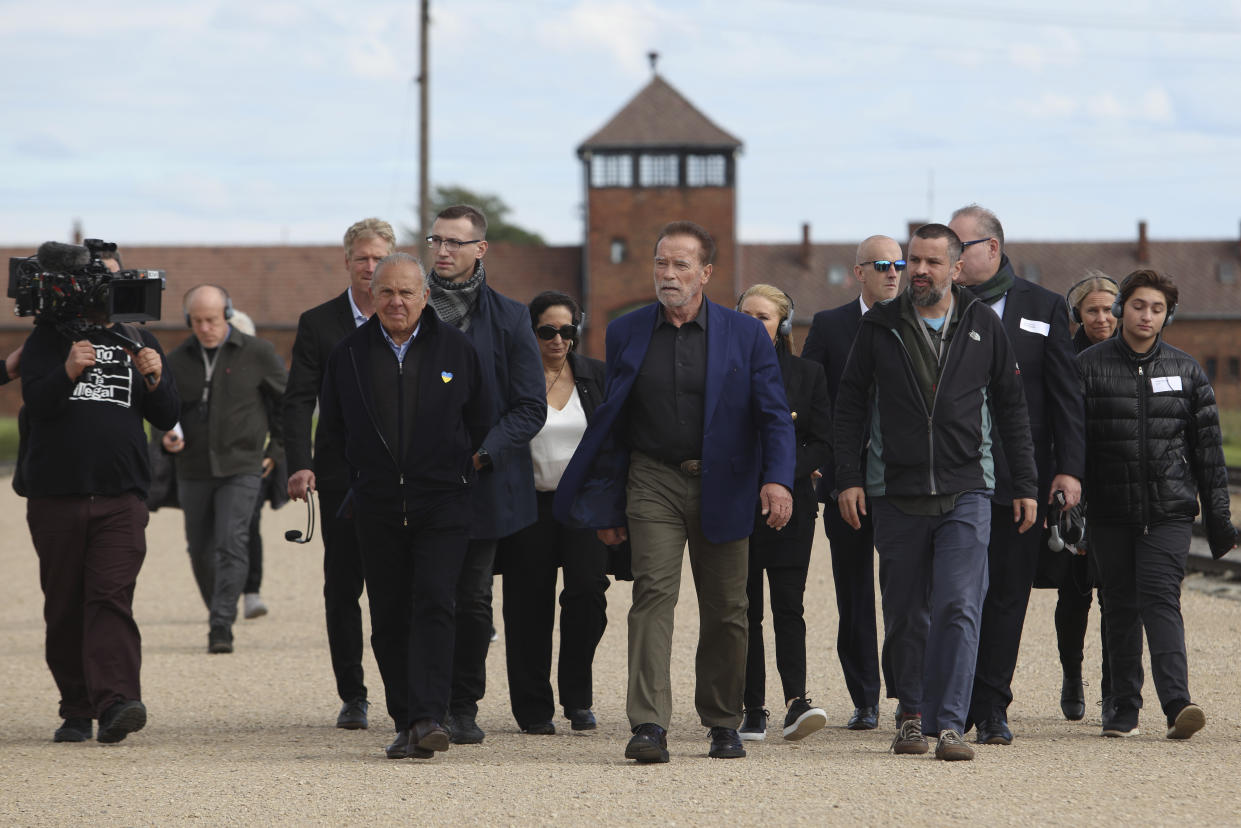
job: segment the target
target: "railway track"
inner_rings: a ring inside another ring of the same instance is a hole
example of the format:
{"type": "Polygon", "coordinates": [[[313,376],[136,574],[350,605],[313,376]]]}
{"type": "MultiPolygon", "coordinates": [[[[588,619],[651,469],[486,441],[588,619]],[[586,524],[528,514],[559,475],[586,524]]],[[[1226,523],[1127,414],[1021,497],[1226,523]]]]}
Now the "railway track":
{"type": "MultiPolygon", "coordinates": [[[[1198,534],[1201,524],[1195,524],[1195,532],[1186,566],[1188,572],[1196,572],[1228,578],[1232,580],[1241,580],[1241,548],[1235,549],[1224,557],[1217,560],[1212,558],[1205,537],[1198,534]]],[[[1241,467],[1230,466],[1227,470],[1230,491],[1235,495],[1241,494],[1241,467]]],[[[1241,514],[1232,514],[1234,524],[1241,521],[1241,514]]]]}

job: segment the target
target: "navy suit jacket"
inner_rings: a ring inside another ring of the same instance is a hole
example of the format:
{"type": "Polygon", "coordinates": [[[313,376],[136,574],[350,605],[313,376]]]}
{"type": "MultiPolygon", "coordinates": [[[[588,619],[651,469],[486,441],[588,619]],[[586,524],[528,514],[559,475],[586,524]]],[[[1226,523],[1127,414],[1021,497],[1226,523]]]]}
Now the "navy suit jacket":
{"type": "MultiPolygon", "coordinates": [[[[836,399],[841,377],[855,338],[860,327],[861,309],[860,301],[856,298],[842,306],[816,313],[802,350],[801,357],[821,364],[824,368],[830,400],[833,406],[836,399]]],[[[835,502],[831,494],[836,490],[834,460],[833,456],[821,469],[823,476],[818,482],[819,502],[835,502]]]]}
{"type": "MultiPolygon", "coordinates": [[[[705,538],[716,544],[748,537],[753,529],[754,508],[761,484],[775,482],[793,491],[795,463],[795,433],[774,348],[764,327],[756,320],[703,299],[707,316],[707,370],[704,405],[701,523],[705,538]]],[[[647,352],[653,332],[660,319],[660,305],[652,304],[620,317],[608,325],[606,337],[607,386],[604,401],[597,410],[558,486],[555,502],[555,515],[562,523],[599,529],[624,526],[629,457],[624,409],[647,352]]]]}
{"type": "MultiPolygon", "coordinates": [[[[1084,428],[1084,406],[1074,348],[1070,334],[1067,306],[1062,296],[1021,278],[1016,278],[1005,299],[1003,326],[1011,344],[1021,373],[1029,414],[1029,422],[1038,474],[1040,508],[1047,502],[1052,476],[1062,473],[1084,480],[1085,435],[1084,428]]],[[[1013,499],[1012,476],[1001,440],[993,444],[996,479],[995,504],[1009,504],[1013,499]]],[[[1001,267],[1010,266],[1005,255],[1001,267]]]]}

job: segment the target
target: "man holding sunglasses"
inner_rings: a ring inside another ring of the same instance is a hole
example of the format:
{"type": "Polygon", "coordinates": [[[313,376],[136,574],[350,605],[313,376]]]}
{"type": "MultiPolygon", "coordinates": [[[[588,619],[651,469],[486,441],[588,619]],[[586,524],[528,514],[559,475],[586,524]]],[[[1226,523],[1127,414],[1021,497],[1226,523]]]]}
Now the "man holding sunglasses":
{"type": "Polygon", "coordinates": [[[472,460],[479,477],[472,490],[471,535],[456,595],[456,630],[449,726],[454,744],[479,744],[485,735],[476,722],[478,703],[485,693],[485,663],[493,627],[491,600],[496,541],[536,522],[538,512],[534,489],[527,484],[534,474],[529,443],[546,421],[546,404],[543,368],[526,307],[489,287],[483,262],[487,248],[485,215],[471,205],[456,205],[439,212],[426,239],[432,264],[429,303],[442,321],[462,331],[477,350],[490,399],[490,430],[472,460]]]}
{"type": "MultiPolygon", "coordinates": [[[[825,532],[829,540],[839,618],[837,650],[854,711],[846,726],[852,730],[868,730],[878,727],[879,665],[875,609],[873,524],[869,515],[862,517],[861,528],[856,530],[843,521],[836,506],[835,472],[831,462],[821,470],[824,476],[819,482],[819,500],[832,506],[823,510],[825,532]]],[[[860,286],[860,297],[836,308],[815,313],[801,356],[821,363],[825,369],[830,399],[835,400],[845,363],[864,314],[874,305],[897,296],[905,263],[899,244],[889,236],[875,235],[864,240],[857,249],[854,274],[860,286]]]]}
{"type": "MultiPolygon", "coordinates": [[[[964,248],[958,281],[994,310],[1001,319],[1021,370],[1038,474],[1039,526],[1055,490],[1063,491],[1068,509],[1079,502],[1084,465],[1084,407],[1071,339],[1067,306],[1061,296],[1017,276],[1004,250],[1004,230],[993,212],[974,204],[955,210],[949,225],[961,238],[964,248]]],[[[1013,698],[1011,684],[1043,532],[1018,533],[1011,519],[1006,519],[1014,496],[1012,471],[1006,456],[1006,446],[994,445],[996,483],[989,549],[989,586],[982,613],[977,666],[969,722],[978,726],[977,743],[1010,745],[1013,737],[1007,721],[1007,709],[1013,698]]]]}

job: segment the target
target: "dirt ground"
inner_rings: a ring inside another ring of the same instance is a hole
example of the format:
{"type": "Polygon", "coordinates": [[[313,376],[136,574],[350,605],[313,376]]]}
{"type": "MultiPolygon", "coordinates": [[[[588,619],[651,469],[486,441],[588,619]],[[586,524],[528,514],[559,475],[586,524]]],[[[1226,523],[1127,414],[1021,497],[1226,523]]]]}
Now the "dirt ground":
{"type": "MultiPolygon", "coordinates": [[[[147,561],[138,582],[135,612],[144,636],[143,686],[149,726],[117,745],[52,743],[58,695],[43,660],[42,598],[21,502],[0,479],[0,676],[0,820],[10,825],[353,824],[405,821],[440,825],[611,824],[991,824],[1238,824],[1235,778],[1241,773],[1241,720],[1237,717],[1241,602],[1186,589],[1184,597],[1192,691],[1208,716],[1207,728],[1188,742],[1170,742],[1150,683],[1139,738],[1101,739],[1098,707],[1091,703],[1084,723],[1066,723],[1058,710],[1060,675],[1052,627],[1054,593],[1038,590],[1032,598],[1010,712],[1015,745],[980,747],[975,762],[951,763],[888,754],[893,702],[883,702],[880,731],[856,734],[842,728],[851,710],[835,652],[836,614],[826,542],[818,537],[807,592],[810,696],[829,713],[830,727],[797,744],[772,735],[739,760],[708,760],[706,734],[694,716],[692,667],[697,625],[691,577],[685,569],[673,663],[676,710],[670,736],[671,764],[638,767],[621,756],[629,734],[624,715],[628,583],[609,589],[609,624],[594,667],[598,731],[575,735],[561,719],[555,737],[521,735],[508,709],[498,588],[495,609],[500,638],[488,655],[489,685],[478,719],[488,736],[481,746],[457,746],[431,761],[387,761],[381,749],[393,736],[370,648],[365,665],[373,703],[370,731],[335,730],[337,708],[323,622],[321,546],[286,544],[283,530],[305,527],[301,503],[264,516],[266,618],[238,622],[234,655],[206,654],[206,612],[193,585],[178,510],[152,515],[147,561]]],[[[1088,699],[1095,701],[1099,664],[1096,614],[1087,645],[1088,699]]],[[[767,624],[770,707],[780,708],[770,629],[767,624]]]]}

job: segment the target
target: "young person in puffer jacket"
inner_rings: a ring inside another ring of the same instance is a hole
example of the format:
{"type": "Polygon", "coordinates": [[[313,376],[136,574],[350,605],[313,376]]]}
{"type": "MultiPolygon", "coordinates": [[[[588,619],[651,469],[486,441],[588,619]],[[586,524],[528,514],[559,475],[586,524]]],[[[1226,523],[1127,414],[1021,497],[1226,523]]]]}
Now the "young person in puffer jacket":
{"type": "Polygon", "coordinates": [[[1190,355],[1162,341],[1161,330],[1172,321],[1180,293],[1170,277],[1152,270],[1137,270],[1123,280],[1113,312],[1121,321],[1121,334],[1083,351],[1078,357],[1086,405],[1087,460],[1086,499],[1090,503],[1091,547],[1101,583],[1114,706],[1103,722],[1102,736],[1136,736],[1141,705],[1143,627],[1149,642],[1153,679],[1166,718],[1168,739],[1187,739],[1205,725],[1205,713],[1190,700],[1184,626],[1179,600],[1193,523],[1201,505],[1211,551],[1217,559],[1236,546],[1238,532],[1231,522],[1227,481],[1215,395],[1201,367],[1190,355]]]}

